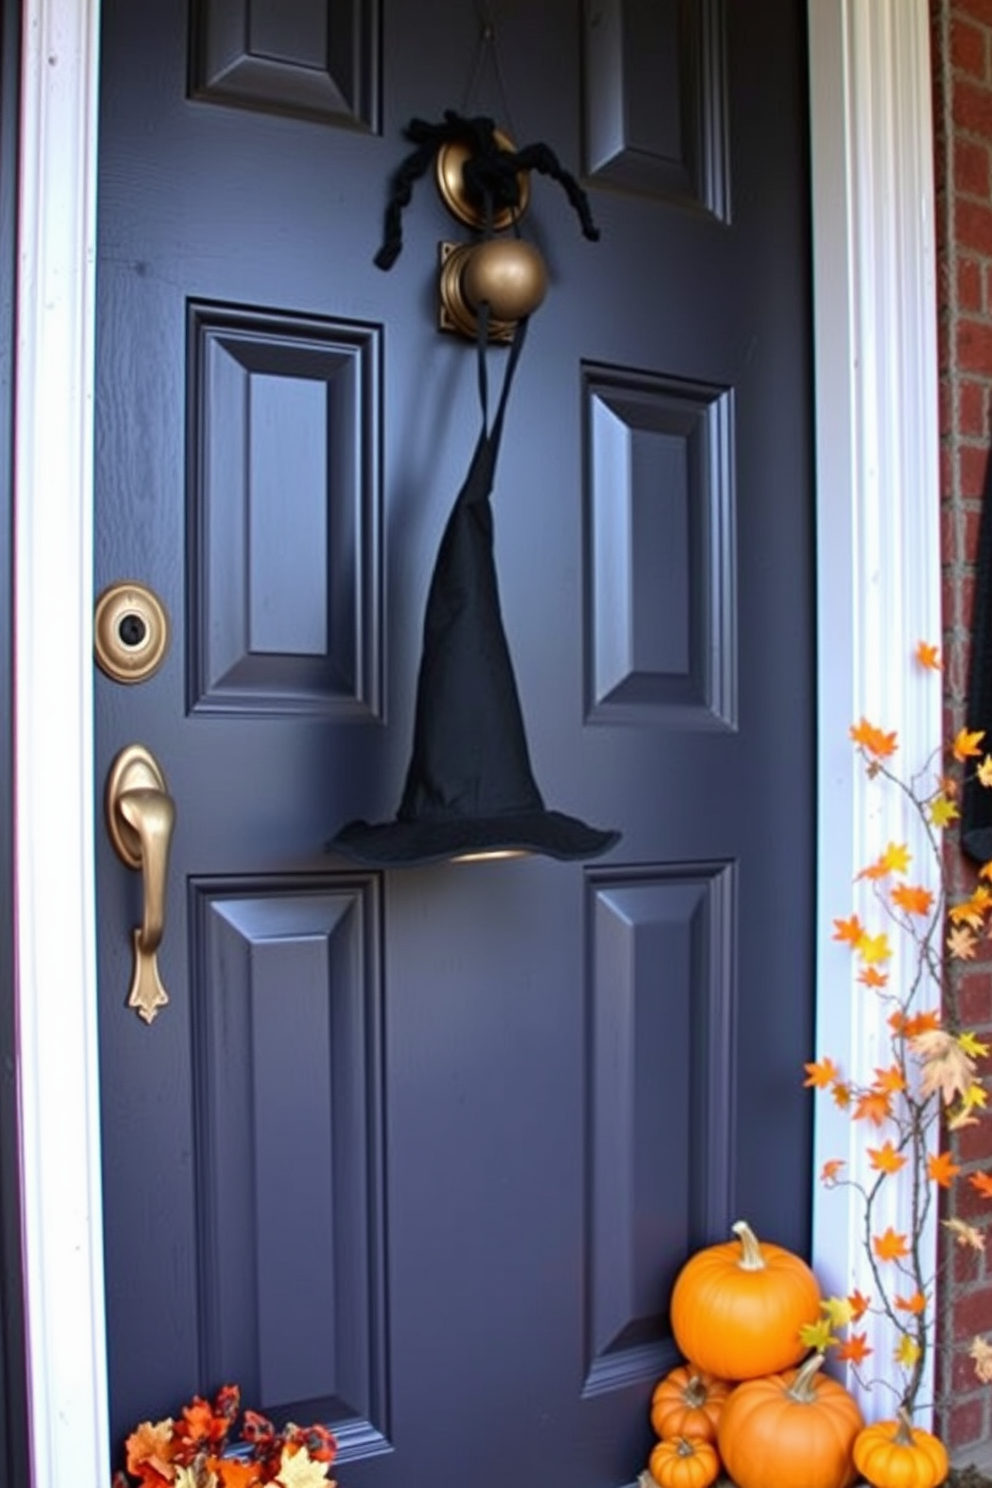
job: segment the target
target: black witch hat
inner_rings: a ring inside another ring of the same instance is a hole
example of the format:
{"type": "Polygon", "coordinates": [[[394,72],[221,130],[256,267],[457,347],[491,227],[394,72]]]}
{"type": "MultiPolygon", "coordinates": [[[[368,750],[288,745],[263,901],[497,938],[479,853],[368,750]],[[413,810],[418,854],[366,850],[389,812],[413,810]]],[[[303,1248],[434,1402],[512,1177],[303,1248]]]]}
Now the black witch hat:
{"type": "MultiPolygon", "coordinates": [[[[517,689],[502,620],[493,551],[493,518],[490,499],[507,401],[526,334],[527,318],[517,322],[495,417],[489,428],[486,355],[491,311],[485,303],[479,309],[477,345],[482,424],[468,473],[454,504],[441,542],[427,601],[417,695],[413,748],[401,803],[395,821],[378,825],[356,820],[341,828],[328,847],[372,867],[410,866],[441,860],[533,852],[564,859],[590,858],[609,850],[619,839],[619,832],[593,828],[579,819],[546,808],[532,772],[517,689]]],[[[514,153],[501,147],[492,119],[466,119],[449,110],[437,126],[414,120],[406,132],[417,147],[396,173],[386,214],[384,242],[374,261],[386,270],[401,251],[401,214],[417,180],[443,145],[457,141],[466,147],[465,184],[482,207],[486,238],[491,236],[495,209],[518,215],[520,173],[533,168],[556,179],[565,189],[588,238],[599,237],[582,191],[546,145],[536,144],[514,153]]]]}
{"type": "Polygon", "coordinates": [[[355,821],[341,829],[328,847],[371,867],[394,867],[522,853],[539,853],[562,859],[587,859],[604,853],[619,840],[619,832],[597,829],[574,817],[546,808],[532,772],[519,699],[501,614],[493,550],[493,519],[490,497],[508,393],[525,336],[527,320],[519,322],[511,347],[498,409],[491,429],[487,428],[485,350],[488,315],[484,306],[480,318],[479,347],[482,427],[466,479],[455,502],[441,542],[427,601],[417,695],[413,748],[401,804],[394,822],[379,824],[355,821]]]}

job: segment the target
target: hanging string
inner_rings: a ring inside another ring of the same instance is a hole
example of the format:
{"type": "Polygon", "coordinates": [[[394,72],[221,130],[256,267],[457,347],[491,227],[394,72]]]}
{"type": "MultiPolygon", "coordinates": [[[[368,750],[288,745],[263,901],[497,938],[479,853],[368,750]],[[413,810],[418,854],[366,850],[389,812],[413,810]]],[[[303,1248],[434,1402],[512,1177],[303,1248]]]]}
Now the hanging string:
{"type": "Polygon", "coordinates": [[[461,112],[465,117],[477,110],[482,81],[488,62],[495,84],[499,114],[506,132],[513,138],[516,132],[501,65],[497,33],[491,6],[488,0],[477,0],[477,12],[479,20],[479,39],[472,71],[463,98],[461,112]]]}

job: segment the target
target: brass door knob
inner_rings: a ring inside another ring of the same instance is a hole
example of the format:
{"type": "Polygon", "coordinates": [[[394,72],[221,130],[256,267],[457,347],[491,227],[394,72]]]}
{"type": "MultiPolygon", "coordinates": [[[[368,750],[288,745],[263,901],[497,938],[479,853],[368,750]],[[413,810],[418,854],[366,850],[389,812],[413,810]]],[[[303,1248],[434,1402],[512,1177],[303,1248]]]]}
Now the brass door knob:
{"type": "Polygon", "coordinates": [[[440,281],[441,323],[443,329],[455,330],[470,337],[476,336],[478,308],[487,301],[491,314],[490,332],[492,339],[503,340],[509,339],[517,322],[537,309],[545,297],[548,281],[547,270],[540,252],[530,243],[517,238],[498,238],[476,243],[443,244],[440,281]]]}
{"type": "Polygon", "coordinates": [[[143,873],[144,901],[142,924],[133,930],[134,967],[127,1005],[135,1009],[143,1020],[151,1024],[158,1011],[169,999],[158,974],[157,953],[164,932],[166,877],[176,806],[167,792],[164,776],[156,760],[142,745],[129,745],[117,756],[109,772],[106,793],[106,814],[109,834],[119,856],[127,866],[143,873]]]}

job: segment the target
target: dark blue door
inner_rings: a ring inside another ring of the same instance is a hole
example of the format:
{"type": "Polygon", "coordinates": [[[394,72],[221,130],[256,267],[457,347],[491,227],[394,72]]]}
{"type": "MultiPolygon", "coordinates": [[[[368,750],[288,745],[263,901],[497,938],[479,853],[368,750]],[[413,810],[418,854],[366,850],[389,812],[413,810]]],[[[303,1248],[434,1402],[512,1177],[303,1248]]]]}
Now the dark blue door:
{"type": "Polygon", "coordinates": [[[227,1380],[275,1418],[329,1421],[341,1439],[341,1488],[624,1485],[645,1465],[649,1386],[674,1359],[665,1299],[686,1252],[746,1216],[760,1233],[801,1249],[807,1244],[808,1130],[801,1080],[812,1016],[812,567],[805,59],[801,6],[678,0],[420,0],[253,0],[105,0],[99,201],[98,587],[135,579],[157,592],[172,622],[164,665],[146,681],[126,686],[98,673],[98,792],[120,748],[143,743],[158,760],[177,811],[159,966],[170,1000],[149,1025],[126,1006],[140,883],[101,835],[99,877],[107,1303],[113,1436],[227,1380]],[[525,229],[550,266],[548,300],[533,319],[509,407],[493,505],[503,610],[536,776],[549,806],[623,832],[613,851],[589,863],[532,858],[379,872],[326,853],[324,843],[346,820],[394,815],[409,755],[423,607],[438,541],[479,427],[473,346],[435,328],[438,243],[468,238],[424,177],[404,218],[404,252],[388,274],[374,266],[389,178],[407,150],[404,125],[463,108],[494,116],[519,145],[545,140],[583,180],[602,240],[584,241],[564,194],[535,174],[525,229]],[[498,52],[479,50],[482,12],[491,12],[498,52]]]}

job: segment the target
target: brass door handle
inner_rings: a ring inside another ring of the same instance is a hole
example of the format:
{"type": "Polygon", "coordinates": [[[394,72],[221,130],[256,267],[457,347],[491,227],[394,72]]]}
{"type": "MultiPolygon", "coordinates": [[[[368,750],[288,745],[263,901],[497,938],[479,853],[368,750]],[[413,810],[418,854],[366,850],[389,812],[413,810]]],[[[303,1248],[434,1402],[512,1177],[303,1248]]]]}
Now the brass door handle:
{"type": "Polygon", "coordinates": [[[127,1004],[149,1024],[169,999],[158,974],[157,953],[164,932],[166,875],[175,815],[175,804],[169,795],[162,770],[150,752],[141,745],[129,745],[119,753],[111,767],[106,787],[106,812],[109,835],[119,856],[128,867],[142,872],[144,891],[143,923],[133,930],[134,968],[127,1004]]]}

